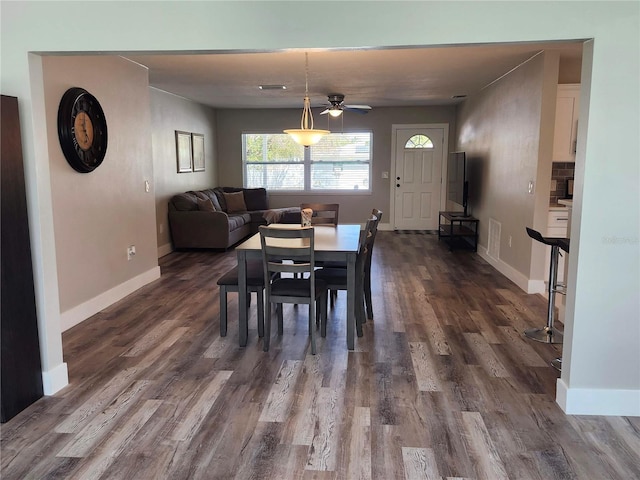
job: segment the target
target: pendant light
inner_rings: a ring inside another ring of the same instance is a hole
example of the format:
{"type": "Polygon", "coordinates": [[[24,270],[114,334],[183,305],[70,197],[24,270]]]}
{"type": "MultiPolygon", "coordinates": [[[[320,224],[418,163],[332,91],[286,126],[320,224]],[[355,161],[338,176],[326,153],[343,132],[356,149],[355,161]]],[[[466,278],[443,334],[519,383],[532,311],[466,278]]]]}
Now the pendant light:
{"type": "Polygon", "coordinates": [[[283,132],[290,135],[295,142],[306,147],[317,143],[324,136],[331,132],[327,130],[314,129],[313,115],[311,111],[309,95],[308,94],[308,53],[305,51],[305,94],[300,129],[288,129],[283,132]]]}

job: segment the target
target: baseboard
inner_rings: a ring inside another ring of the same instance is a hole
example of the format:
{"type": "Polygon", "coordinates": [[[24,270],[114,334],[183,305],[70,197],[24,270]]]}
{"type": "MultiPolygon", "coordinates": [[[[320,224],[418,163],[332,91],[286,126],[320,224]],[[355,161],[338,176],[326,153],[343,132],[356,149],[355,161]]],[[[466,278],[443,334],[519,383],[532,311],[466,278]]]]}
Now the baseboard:
{"type": "Polygon", "coordinates": [[[62,363],[50,370],[42,372],[43,387],[44,395],[52,395],[56,393],[66,386],[68,385],[68,371],[66,363],[62,363]]]}
{"type": "Polygon", "coordinates": [[[623,416],[632,416],[636,417],[640,416],[640,390],[603,389],[569,388],[561,378],[557,380],[556,402],[566,414],[575,415],[623,416]]]}
{"type": "Polygon", "coordinates": [[[88,301],[62,313],[60,317],[61,329],[63,332],[78,324],[135,291],[160,277],[160,267],[156,266],[148,271],[129,280],[99,295],[88,301]]]}
{"type": "Polygon", "coordinates": [[[160,258],[169,254],[173,252],[173,248],[171,243],[168,243],[158,247],[158,258],[160,258]]]}
{"type": "Polygon", "coordinates": [[[531,280],[521,273],[506,263],[499,259],[492,257],[488,254],[488,248],[482,245],[478,245],[477,253],[483,259],[528,294],[544,293],[545,289],[545,281],[531,280]]]}

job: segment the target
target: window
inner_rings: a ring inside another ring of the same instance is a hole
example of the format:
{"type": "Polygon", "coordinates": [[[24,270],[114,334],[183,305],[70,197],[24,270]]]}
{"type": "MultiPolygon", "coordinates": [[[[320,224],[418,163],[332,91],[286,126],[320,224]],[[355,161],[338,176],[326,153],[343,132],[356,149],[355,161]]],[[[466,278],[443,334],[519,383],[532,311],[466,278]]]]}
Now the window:
{"type": "Polygon", "coordinates": [[[418,134],[413,136],[406,142],[405,147],[407,149],[422,148],[431,149],[435,148],[430,138],[422,134],[418,134]]]}
{"type": "Polygon", "coordinates": [[[368,132],[351,132],[347,133],[332,133],[324,137],[315,145],[305,148],[294,142],[288,134],[247,133],[242,135],[243,147],[244,182],[246,188],[264,187],[269,190],[280,191],[370,191],[372,134],[368,132]]]}

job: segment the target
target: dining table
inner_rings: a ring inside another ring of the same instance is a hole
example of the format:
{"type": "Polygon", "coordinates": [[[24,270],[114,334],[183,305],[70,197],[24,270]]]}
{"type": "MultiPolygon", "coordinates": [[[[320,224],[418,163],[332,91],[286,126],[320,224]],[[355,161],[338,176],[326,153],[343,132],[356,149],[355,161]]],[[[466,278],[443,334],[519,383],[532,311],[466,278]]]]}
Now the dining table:
{"type": "MultiPolygon", "coordinates": [[[[353,351],[355,342],[354,333],[356,329],[356,262],[361,226],[357,224],[340,224],[335,226],[331,225],[320,225],[314,226],[314,252],[316,262],[344,262],[347,266],[347,302],[346,327],[347,348],[353,351]]],[[[246,347],[248,340],[248,320],[246,276],[246,269],[247,261],[262,258],[261,240],[258,232],[236,247],[238,268],[238,286],[239,346],[246,347]]],[[[295,224],[271,224],[268,228],[310,228],[295,224]]]]}

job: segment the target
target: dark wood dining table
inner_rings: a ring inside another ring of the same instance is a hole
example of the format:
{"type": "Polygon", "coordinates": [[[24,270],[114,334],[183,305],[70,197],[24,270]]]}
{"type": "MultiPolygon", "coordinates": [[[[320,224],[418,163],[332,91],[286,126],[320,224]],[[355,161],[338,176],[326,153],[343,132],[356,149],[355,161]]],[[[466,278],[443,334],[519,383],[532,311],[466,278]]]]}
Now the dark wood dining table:
{"type": "MultiPolygon", "coordinates": [[[[341,224],[336,226],[314,226],[315,257],[316,261],[332,261],[346,262],[347,268],[347,349],[354,350],[356,323],[356,260],[361,226],[357,224],[341,224]]],[[[247,292],[246,285],[246,261],[252,259],[260,259],[262,254],[261,249],[260,234],[257,233],[236,247],[238,268],[239,311],[239,343],[241,347],[247,346],[248,337],[247,292]]],[[[303,228],[299,225],[291,224],[273,224],[269,227],[280,228],[303,228]]]]}

